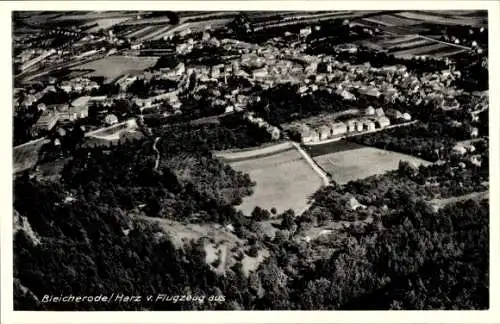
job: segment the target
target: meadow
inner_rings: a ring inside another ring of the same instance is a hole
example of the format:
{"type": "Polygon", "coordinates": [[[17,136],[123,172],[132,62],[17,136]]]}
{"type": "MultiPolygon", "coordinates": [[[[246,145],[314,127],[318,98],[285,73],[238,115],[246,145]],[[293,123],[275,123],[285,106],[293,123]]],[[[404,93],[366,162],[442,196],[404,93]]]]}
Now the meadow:
{"type": "Polygon", "coordinates": [[[104,77],[106,82],[110,82],[126,74],[131,74],[145,70],[155,65],[159,57],[149,57],[143,56],[139,57],[129,56],[121,56],[117,55],[115,56],[110,56],[75,67],[75,69],[89,69],[94,71],[89,74],[89,76],[100,77],[104,77]]]}
{"type": "Polygon", "coordinates": [[[284,144],[279,144],[277,148],[273,147],[264,149],[260,148],[257,157],[252,157],[252,151],[246,151],[239,156],[233,155],[235,159],[227,161],[235,170],[250,174],[251,179],[256,182],[253,194],[244,198],[242,204],[236,207],[246,215],[250,215],[254,208],[258,206],[269,210],[274,207],[280,213],[290,208],[294,210],[296,214],[300,213],[308,206],[309,196],[317,190],[322,184],[322,179],[311,167],[298,151],[293,148],[286,148],[284,144]]]}
{"type": "Polygon", "coordinates": [[[407,161],[417,166],[422,164],[426,165],[431,163],[418,158],[403,154],[370,147],[362,147],[348,150],[344,150],[318,156],[313,158],[323,170],[329,174],[332,180],[340,184],[344,184],[350,181],[360,179],[398,169],[400,160],[407,161]]]}

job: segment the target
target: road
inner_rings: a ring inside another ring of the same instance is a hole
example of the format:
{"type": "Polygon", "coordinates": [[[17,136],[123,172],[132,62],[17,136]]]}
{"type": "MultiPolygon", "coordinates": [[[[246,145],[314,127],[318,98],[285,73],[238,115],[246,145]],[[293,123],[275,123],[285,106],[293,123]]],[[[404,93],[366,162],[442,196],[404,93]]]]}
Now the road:
{"type": "Polygon", "coordinates": [[[291,143],[298,151],[306,161],[321,178],[324,186],[328,186],[330,182],[329,178],[325,171],[322,170],[314,161],[304,149],[299,144],[295,142],[291,142],[291,143]]]}
{"type": "Polygon", "coordinates": [[[447,45],[457,47],[466,50],[471,50],[471,48],[466,46],[461,45],[453,43],[451,43],[447,42],[432,38],[422,35],[419,34],[419,37],[422,38],[435,42],[442,43],[447,45]]]}

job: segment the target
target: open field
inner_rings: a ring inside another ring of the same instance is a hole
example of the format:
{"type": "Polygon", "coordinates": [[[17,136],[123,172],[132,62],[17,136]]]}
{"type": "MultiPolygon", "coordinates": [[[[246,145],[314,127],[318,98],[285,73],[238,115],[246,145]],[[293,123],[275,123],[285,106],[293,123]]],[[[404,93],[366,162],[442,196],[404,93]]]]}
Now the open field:
{"type": "Polygon", "coordinates": [[[143,56],[139,57],[127,56],[109,56],[104,58],[77,66],[76,69],[90,69],[94,71],[89,76],[104,77],[106,82],[110,82],[126,74],[130,74],[148,69],[156,64],[158,57],[149,57],[143,56]]]}
{"type": "Polygon", "coordinates": [[[350,181],[364,178],[378,174],[385,173],[386,171],[398,169],[400,160],[404,160],[416,165],[422,164],[426,165],[431,163],[418,158],[403,154],[370,147],[363,147],[317,156],[313,159],[328,173],[334,181],[340,184],[344,184],[350,181]]]}
{"type": "Polygon", "coordinates": [[[13,148],[13,172],[15,173],[23,171],[32,167],[38,162],[39,153],[43,145],[50,141],[44,138],[42,139],[33,141],[13,148]]]}
{"type": "Polygon", "coordinates": [[[454,25],[468,25],[476,27],[487,26],[487,18],[480,16],[469,16],[455,15],[449,14],[445,11],[438,13],[410,12],[408,11],[395,14],[399,17],[412,19],[430,23],[454,25]]]}
{"type": "Polygon", "coordinates": [[[416,48],[424,46],[433,44],[433,42],[427,39],[420,38],[416,38],[416,39],[401,43],[397,43],[391,46],[388,50],[389,53],[401,50],[416,48]]]}
{"type": "Polygon", "coordinates": [[[383,14],[385,15],[376,16],[368,18],[373,21],[380,22],[386,25],[395,26],[415,25],[420,23],[420,21],[412,19],[405,18],[399,17],[395,15],[391,15],[383,14]]]}
{"type": "Polygon", "coordinates": [[[316,145],[308,145],[304,146],[305,149],[311,157],[315,157],[328,154],[341,152],[355,149],[364,148],[365,146],[352,142],[344,140],[340,140],[338,141],[332,142],[316,145]]]}
{"type": "Polygon", "coordinates": [[[109,11],[105,12],[97,11],[91,11],[83,12],[76,11],[75,14],[67,15],[62,15],[54,20],[60,21],[75,20],[85,20],[108,19],[113,18],[134,17],[139,13],[136,11],[109,11]]]}
{"type": "Polygon", "coordinates": [[[360,44],[374,49],[385,51],[397,57],[406,58],[410,58],[416,55],[426,55],[440,58],[452,56],[465,51],[469,48],[459,45],[447,43],[428,37],[422,36],[415,34],[410,35],[398,35],[390,37],[382,37],[361,41],[360,44]]]}
{"type": "Polygon", "coordinates": [[[279,144],[279,150],[273,147],[259,149],[259,157],[251,157],[251,151],[247,151],[246,159],[238,158],[229,163],[235,170],[244,172],[249,174],[251,179],[256,182],[253,195],[244,198],[242,203],[238,208],[248,216],[256,206],[258,206],[268,209],[275,207],[279,213],[284,211],[289,208],[293,209],[297,214],[302,212],[308,204],[308,197],[318,189],[323,184],[322,179],[312,168],[309,164],[298,151],[294,149],[286,148],[286,144],[279,144]]]}
{"type": "Polygon", "coordinates": [[[405,49],[399,51],[393,52],[391,53],[396,57],[410,57],[416,55],[425,55],[426,53],[438,50],[442,50],[448,47],[446,44],[439,43],[436,43],[432,44],[426,44],[426,45],[413,48],[405,49]]]}
{"type": "Polygon", "coordinates": [[[126,35],[129,38],[133,38],[131,37],[137,38],[146,33],[147,33],[155,28],[155,26],[143,26],[142,28],[138,29],[131,33],[126,35]]]}
{"type": "Polygon", "coordinates": [[[130,18],[126,17],[123,17],[119,18],[99,19],[98,20],[89,22],[89,25],[96,23],[98,24],[98,25],[87,30],[88,33],[96,32],[101,29],[105,30],[130,19],[130,18]]]}

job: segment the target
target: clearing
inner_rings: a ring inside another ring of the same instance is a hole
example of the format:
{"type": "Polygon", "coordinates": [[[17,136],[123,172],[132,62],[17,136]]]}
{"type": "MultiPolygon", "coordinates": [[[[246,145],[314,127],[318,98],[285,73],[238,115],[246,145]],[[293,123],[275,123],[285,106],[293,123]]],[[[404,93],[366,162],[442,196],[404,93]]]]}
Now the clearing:
{"type": "Polygon", "coordinates": [[[106,82],[110,82],[126,74],[131,74],[143,71],[155,65],[159,57],[148,57],[122,56],[118,55],[116,56],[110,56],[75,67],[75,69],[85,69],[94,70],[87,76],[96,77],[104,77],[106,82]]]}
{"type": "MultiPolygon", "coordinates": [[[[157,218],[144,216],[138,217],[149,222],[158,224],[162,230],[170,236],[174,245],[178,248],[182,248],[187,243],[204,239],[205,261],[215,273],[223,274],[238,262],[239,257],[245,250],[245,242],[230,231],[219,224],[210,223],[206,224],[183,224],[179,222],[167,219],[157,218]]],[[[256,257],[251,257],[245,254],[241,260],[243,273],[248,276],[250,272],[255,271],[263,260],[269,256],[269,251],[264,248],[259,250],[256,257]]]]}
{"type": "Polygon", "coordinates": [[[456,197],[452,197],[441,199],[435,199],[431,201],[430,200],[430,204],[433,208],[436,211],[448,205],[463,201],[470,200],[480,201],[484,199],[489,199],[489,190],[484,191],[472,193],[456,197]]]}
{"type": "Polygon", "coordinates": [[[258,206],[269,210],[274,207],[280,213],[290,208],[294,210],[296,214],[300,213],[308,206],[309,196],[323,185],[322,177],[314,170],[292,143],[287,142],[254,150],[256,151],[246,150],[241,152],[221,153],[216,154],[222,157],[236,170],[249,174],[251,179],[256,182],[253,195],[243,198],[243,203],[237,207],[246,215],[250,215],[254,208],[258,206]]]}
{"type": "Polygon", "coordinates": [[[421,164],[428,165],[430,162],[411,156],[395,152],[369,147],[362,147],[313,157],[319,166],[330,175],[331,179],[340,184],[344,184],[350,181],[360,179],[398,169],[400,160],[405,160],[417,166],[421,164]]]}
{"type": "Polygon", "coordinates": [[[41,138],[33,141],[28,142],[13,148],[13,169],[14,173],[20,172],[28,169],[36,165],[38,161],[40,151],[43,146],[51,141],[45,138],[41,138]]]}

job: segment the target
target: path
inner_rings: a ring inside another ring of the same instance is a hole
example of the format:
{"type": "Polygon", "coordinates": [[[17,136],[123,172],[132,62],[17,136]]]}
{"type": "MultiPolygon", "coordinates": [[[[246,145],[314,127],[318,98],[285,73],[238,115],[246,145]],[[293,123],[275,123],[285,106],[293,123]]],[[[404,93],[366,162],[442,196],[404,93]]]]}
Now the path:
{"type": "Polygon", "coordinates": [[[158,149],[157,148],[157,144],[160,138],[161,137],[156,137],[153,145],[153,149],[156,153],[157,155],[155,163],[154,170],[156,171],[159,165],[160,159],[160,153],[158,149]]]}
{"type": "Polygon", "coordinates": [[[430,201],[430,205],[437,211],[447,205],[451,204],[472,199],[473,200],[480,201],[484,199],[489,199],[489,190],[484,191],[480,192],[475,192],[468,194],[460,196],[440,199],[434,199],[430,201]]]}
{"type": "Polygon", "coordinates": [[[312,168],[321,178],[323,182],[324,185],[327,186],[329,185],[330,181],[327,175],[314,161],[308,154],[299,144],[295,142],[291,142],[291,143],[298,151],[306,161],[312,168]]]}
{"type": "Polygon", "coordinates": [[[233,150],[215,151],[214,154],[218,157],[223,158],[230,161],[242,159],[249,159],[263,156],[275,153],[279,153],[288,149],[292,148],[291,142],[282,142],[280,143],[265,144],[261,146],[242,149],[233,150]]]}

